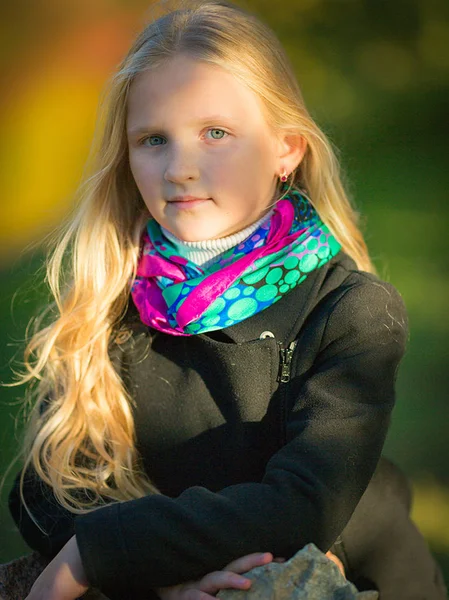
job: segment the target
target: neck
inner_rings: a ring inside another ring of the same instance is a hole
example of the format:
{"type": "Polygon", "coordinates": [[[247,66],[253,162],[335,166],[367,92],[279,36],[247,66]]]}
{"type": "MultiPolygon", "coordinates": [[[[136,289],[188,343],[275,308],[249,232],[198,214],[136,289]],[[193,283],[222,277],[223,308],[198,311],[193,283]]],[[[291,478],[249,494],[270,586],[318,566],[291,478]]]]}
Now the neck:
{"type": "Polygon", "coordinates": [[[220,238],[188,242],[180,239],[165,228],[161,226],[162,233],[176,247],[180,255],[192,262],[203,267],[207,267],[215,262],[224,252],[237,245],[246,239],[264,222],[270,218],[275,209],[271,209],[270,212],[254,223],[236,233],[220,238]]]}

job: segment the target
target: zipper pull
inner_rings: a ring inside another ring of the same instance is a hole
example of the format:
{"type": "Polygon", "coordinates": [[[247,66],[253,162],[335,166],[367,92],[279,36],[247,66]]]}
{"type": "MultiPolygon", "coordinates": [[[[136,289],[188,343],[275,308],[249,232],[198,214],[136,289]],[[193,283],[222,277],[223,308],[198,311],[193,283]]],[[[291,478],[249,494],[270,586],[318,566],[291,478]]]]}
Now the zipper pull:
{"type": "Polygon", "coordinates": [[[294,350],[297,344],[297,340],[293,340],[287,348],[283,348],[281,342],[279,342],[280,348],[280,355],[281,359],[280,364],[280,370],[278,380],[281,383],[286,383],[290,380],[291,370],[291,363],[294,350]]]}

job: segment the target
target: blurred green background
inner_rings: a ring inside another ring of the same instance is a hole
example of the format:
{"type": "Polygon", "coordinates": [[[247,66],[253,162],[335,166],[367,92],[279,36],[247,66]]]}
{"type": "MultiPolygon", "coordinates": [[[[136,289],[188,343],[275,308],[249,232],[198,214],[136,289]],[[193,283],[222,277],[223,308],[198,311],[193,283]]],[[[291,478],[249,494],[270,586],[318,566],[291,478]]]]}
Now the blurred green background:
{"type": "MultiPolygon", "coordinates": [[[[249,0],[245,3],[278,33],[294,66],[310,112],[340,151],[340,157],[352,197],[363,216],[366,239],[380,276],[394,284],[403,296],[409,311],[411,339],[398,376],[397,402],[385,453],[396,461],[412,479],[415,492],[413,515],[449,580],[449,468],[448,335],[449,331],[448,200],[449,2],[441,0],[249,0]]],[[[68,212],[87,157],[101,88],[148,17],[150,3],[142,0],[16,0],[0,9],[0,154],[1,158],[0,251],[1,310],[0,315],[0,381],[11,382],[13,359],[20,360],[27,323],[45,297],[37,270],[44,259],[39,242],[68,212]]],[[[17,452],[20,427],[14,424],[24,388],[0,388],[0,476],[17,452]]],[[[9,474],[0,501],[0,564],[27,552],[7,511],[7,493],[14,473],[9,474]]]]}

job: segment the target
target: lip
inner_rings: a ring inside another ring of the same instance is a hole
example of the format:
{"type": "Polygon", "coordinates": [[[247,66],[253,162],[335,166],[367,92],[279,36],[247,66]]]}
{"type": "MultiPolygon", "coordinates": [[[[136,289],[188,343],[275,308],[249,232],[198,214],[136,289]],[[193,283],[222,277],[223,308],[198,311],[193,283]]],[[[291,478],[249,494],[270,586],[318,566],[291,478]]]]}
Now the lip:
{"type": "Polygon", "coordinates": [[[203,198],[187,195],[185,196],[176,196],[172,198],[169,202],[176,202],[174,203],[186,202],[201,201],[208,200],[208,198],[203,198]]]}
{"type": "Polygon", "coordinates": [[[178,208],[190,208],[201,204],[211,199],[209,198],[202,198],[191,196],[177,196],[168,201],[168,203],[173,205],[178,208]]]}

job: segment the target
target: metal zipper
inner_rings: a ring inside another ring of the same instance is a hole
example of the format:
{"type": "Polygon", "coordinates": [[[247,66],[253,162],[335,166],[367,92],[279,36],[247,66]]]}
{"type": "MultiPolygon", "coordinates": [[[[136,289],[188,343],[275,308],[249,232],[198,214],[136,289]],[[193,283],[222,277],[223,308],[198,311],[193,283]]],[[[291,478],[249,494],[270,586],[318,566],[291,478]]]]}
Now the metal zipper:
{"type": "MultiPolygon", "coordinates": [[[[285,348],[280,341],[276,341],[279,347],[280,359],[280,363],[279,372],[277,377],[277,381],[281,383],[286,383],[290,380],[291,370],[291,363],[294,350],[298,342],[294,340],[285,348]]],[[[259,339],[271,338],[275,338],[273,332],[267,330],[260,334],[259,339]]]]}
{"type": "Polygon", "coordinates": [[[287,348],[283,347],[282,343],[278,342],[279,346],[280,358],[280,365],[278,377],[278,381],[281,383],[286,383],[290,380],[291,372],[291,364],[294,351],[297,344],[297,340],[292,341],[287,348]]]}

